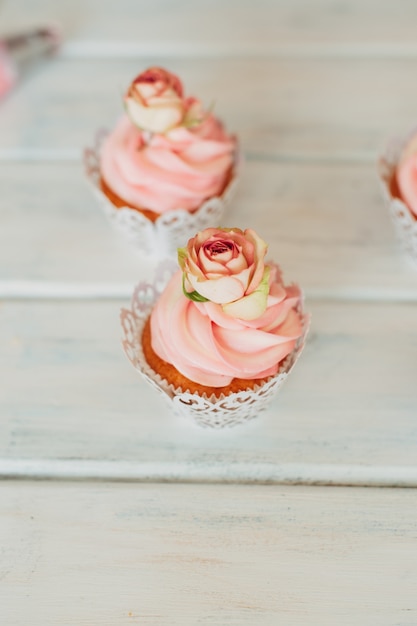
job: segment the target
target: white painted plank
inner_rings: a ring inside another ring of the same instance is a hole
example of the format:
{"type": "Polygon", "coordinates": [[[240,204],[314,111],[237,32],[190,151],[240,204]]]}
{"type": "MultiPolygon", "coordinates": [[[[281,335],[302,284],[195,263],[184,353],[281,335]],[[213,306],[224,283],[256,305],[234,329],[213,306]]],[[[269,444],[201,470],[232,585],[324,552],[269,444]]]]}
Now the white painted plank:
{"type": "Polygon", "coordinates": [[[321,59],[325,58],[342,59],[415,59],[417,55],[417,43],[412,41],[393,43],[333,43],[284,43],[280,42],[265,44],[260,41],[246,41],[242,43],[209,43],[190,41],[170,42],[124,41],[76,41],[62,44],[60,53],[62,58],[69,59],[101,60],[106,59],[128,59],[149,56],[158,59],[191,57],[201,59],[246,58],[321,59]]]}
{"type": "MultiPolygon", "coordinates": [[[[417,60],[325,60],[224,59],[214,60],[167,59],[157,60],[183,77],[188,93],[197,94],[208,104],[215,99],[217,113],[241,139],[243,149],[250,159],[323,159],[373,162],[388,136],[416,124],[415,99],[413,78],[417,70],[417,60]]],[[[122,109],[121,96],[127,84],[140,70],[157,61],[153,56],[134,60],[66,61],[58,58],[39,68],[8,98],[1,104],[0,129],[0,159],[9,160],[72,158],[77,159],[83,147],[91,141],[97,127],[111,127],[122,109]]]]}
{"type": "Polygon", "coordinates": [[[62,24],[66,37],[82,47],[85,42],[126,42],[139,43],[145,52],[161,47],[170,52],[189,44],[191,53],[202,49],[214,52],[219,48],[223,51],[225,47],[241,54],[274,50],[277,46],[300,47],[306,46],[341,45],[352,50],[363,44],[369,44],[384,51],[391,45],[415,44],[415,33],[413,25],[417,19],[417,8],[413,0],[399,0],[395,3],[372,0],[316,0],[309,2],[302,0],[259,1],[255,3],[241,0],[229,0],[226,4],[220,0],[196,0],[191,3],[184,0],[154,0],[150,3],[145,0],[119,0],[116,4],[110,0],[74,0],[57,2],[53,0],[3,0],[0,10],[1,30],[22,28],[41,21],[56,20],[62,24]]]}
{"type": "Polygon", "coordinates": [[[145,275],[144,260],[109,224],[87,185],[80,165],[30,164],[3,164],[0,170],[0,185],[4,194],[0,202],[0,280],[4,290],[9,284],[8,295],[15,297],[23,293],[36,297],[42,290],[41,286],[45,281],[49,282],[49,297],[78,296],[94,297],[103,293],[104,288],[94,288],[94,282],[98,285],[113,284],[112,295],[121,297],[120,286],[124,284],[124,293],[131,288],[132,283],[145,275]],[[78,283],[71,288],[71,282],[78,283]]]}
{"type": "Polygon", "coordinates": [[[391,475],[392,484],[404,484],[404,468],[410,468],[415,482],[417,391],[415,380],[417,349],[415,326],[416,305],[380,304],[350,304],[309,302],[313,318],[310,340],[294,372],[263,417],[241,428],[223,432],[209,432],[170,415],[162,399],[141,380],[122,353],[118,320],[118,303],[4,303],[0,310],[1,370],[2,389],[0,400],[0,458],[14,460],[72,460],[77,468],[79,461],[121,461],[135,464],[136,477],[198,480],[225,480],[230,479],[245,480],[294,480],[299,464],[305,480],[309,465],[315,465],[321,482],[334,481],[332,466],[343,466],[338,474],[346,484],[346,466],[363,467],[363,473],[354,479],[362,485],[366,480],[366,467],[370,468],[370,482],[374,484],[383,467],[398,468],[391,475]]]}
{"type": "MultiPolygon", "coordinates": [[[[244,165],[240,188],[224,221],[224,225],[255,228],[270,243],[270,255],[281,263],[289,280],[299,280],[308,296],[368,300],[417,300],[417,273],[405,260],[395,239],[393,230],[378,187],[374,168],[367,165],[330,165],[263,163],[249,161],[244,165]]],[[[153,264],[138,253],[109,225],[84,181],[79,167],[74,164],[3,164],[0,170],[0,185],[3,195],[0,203],[0,297],[105,298],[131,297],[132,285],[153,271],[153,264]]]]}
{"type": "Polygon", "coordinates": [[[417,622],[415,521],[416,493],[412,490],[347,489],[223,486],[92,484],[3,482],[0,486],[0,534],[3,546],[0,613],[7,626],[62,626],[66,624],[116,626],[125,624],[194,626],[201,623],[216,626],[227,624],[270,626],[281,623],[290,626],[346,626],[356,623],[362,626],[411,626],[417,622]]]}

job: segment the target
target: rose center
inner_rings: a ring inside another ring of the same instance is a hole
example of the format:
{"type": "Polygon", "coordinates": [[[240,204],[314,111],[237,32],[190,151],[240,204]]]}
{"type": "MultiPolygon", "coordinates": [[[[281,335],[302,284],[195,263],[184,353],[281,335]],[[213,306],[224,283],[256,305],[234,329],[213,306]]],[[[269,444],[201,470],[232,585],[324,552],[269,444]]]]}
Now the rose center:
{"type": "Polygon", "coordinates": [[[213,242],[208,242],[205,247],[205,251],[208,255],[212,257],[225,254],[225,252],[228,256],[232,253],[238,252],[235,242],[224,240],[217,240],[213,242]]]}

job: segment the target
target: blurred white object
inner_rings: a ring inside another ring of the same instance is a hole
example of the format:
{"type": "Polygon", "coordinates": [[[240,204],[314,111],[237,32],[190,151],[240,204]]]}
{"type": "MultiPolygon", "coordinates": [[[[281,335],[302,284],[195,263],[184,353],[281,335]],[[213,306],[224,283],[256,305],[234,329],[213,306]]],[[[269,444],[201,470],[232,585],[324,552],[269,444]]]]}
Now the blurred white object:
{"type": "Polygon", "coordinates": [[[16,84],[19,78],[33,62],[56,51],[59,45],[61,38],[59,29],[55,26],[40,27],[23,33],[6,36],[0,39],[0,98],[8,94],[16,84]]]}

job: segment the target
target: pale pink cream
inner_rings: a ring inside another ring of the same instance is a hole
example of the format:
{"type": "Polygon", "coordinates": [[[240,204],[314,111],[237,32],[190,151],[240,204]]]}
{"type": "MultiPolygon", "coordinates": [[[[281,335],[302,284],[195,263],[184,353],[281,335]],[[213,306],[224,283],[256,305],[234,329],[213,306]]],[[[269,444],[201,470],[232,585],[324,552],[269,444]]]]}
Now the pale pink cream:
{"type": "Polygon", "coordinates": [[[413,137],[413,139],[407,144],[397,168],[396,172],[397,182],[401,197],[412,213],[417,217],[417,137],[413,137]]]}
{"type": "Polygon", "coordinates": [[[172,278],[152,311],[151,320],[152,347],[158,356],[172,365],[183,375],[197,383],[213,387],[221,387],[229,384],[233,378],[251,379],[264,378],[277,373],[279,364],[294,348],[297,340],[302,334],[302,320],[296,309],[302,295],[297,286],[284,286],[277,266],[272,265],[270,276],[270,289],[266,310],[258,319],[246,321],[228,316],[223,311],[221,305],[210,302],[194,302],[185,297],[182,290],[182,271],[177,272],[172,278]]]}
{"type": "Polygon", "coordinates": [[[177,127],[164,134],[155,134],[145,139],[146,135],[134,126],[127,116],[121,118],[113,131],[105,140],[101,154],[101,173],[108,186],[130,206],[149,209],[159,214],[175,209],[181,208],[190,211],[197,209],[205,200],[214,196],[222,190],[235,157],[236,143],[234,138],[226,134],[221,123],[210,114],[204,122],[192,128],[177,127]]]}

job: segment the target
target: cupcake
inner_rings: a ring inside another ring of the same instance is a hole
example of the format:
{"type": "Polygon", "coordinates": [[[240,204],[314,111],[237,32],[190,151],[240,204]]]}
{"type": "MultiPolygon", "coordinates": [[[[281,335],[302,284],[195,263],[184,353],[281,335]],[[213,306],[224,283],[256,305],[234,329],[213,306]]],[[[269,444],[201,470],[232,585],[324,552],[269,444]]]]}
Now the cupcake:
{"type": "Polygon", "coordinates": [[[110,133],[100,137],[96,148],[85,152],[86,170],[97,194],[108,215],[138,247],[148,253],[164,256],[173,253],[180,244],[198,230],[221,220],[225,204],[231,194],[236,176],[237,142],[234,136],[227,134],[221,122],[194,97],[185,97],[182,83],[178,77],[162,68],[152,67],[135,78],[126,91],[124,98],[125,112],[110,133]]]}
{"type": "Polygon", "coordinates": [[[385,155],[380,159],[379,168],[385,194],[393,222],[399,239],[404,249],[417,268],[417,130],[402,139],[392,141],[388,147],[385,155]]]}
{"type": "Polygon", "coordinates": [[[121,317],[125,335],[123,343],[127,355],[136,368],[166,397],[177,413],[193,417],[201,425],[217,427],[236,424],[254,417],[266,406],[294,365],[303,346],[309,320],[303,311],[302,293],[298,285],[285,285],[279,267],[265,260],[267,246],[254,230],[208,228],[196,234],[185,247],[178,250],[179,269],[171,277],[164,289],[142,284],[135,289],[131,311],[123,310],[121,317]]]}

